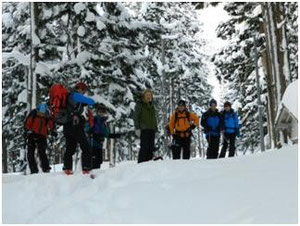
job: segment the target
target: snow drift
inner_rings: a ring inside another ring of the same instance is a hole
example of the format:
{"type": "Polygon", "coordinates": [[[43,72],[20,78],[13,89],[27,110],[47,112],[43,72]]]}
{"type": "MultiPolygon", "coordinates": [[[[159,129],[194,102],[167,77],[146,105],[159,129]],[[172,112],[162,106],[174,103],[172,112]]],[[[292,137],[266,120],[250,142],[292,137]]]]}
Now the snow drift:
{"type": "Polygon", "coordinates": [[[150,162],[141,164],[129,163],[120,165],[115,168],[95,171],[97,178],[93,180],[88,177],[77,172],[72,176],[67,176],[60,173],[41,174],[25,176],[19,175],[3,175],[3,223],[10,223],[297,223],[297,145],[279,150],[270,151],[253,155],[239,156],[231,159],[203,160],[196,159],[188,161],[180,160],[175,161],[169,160],[150,162]]]}

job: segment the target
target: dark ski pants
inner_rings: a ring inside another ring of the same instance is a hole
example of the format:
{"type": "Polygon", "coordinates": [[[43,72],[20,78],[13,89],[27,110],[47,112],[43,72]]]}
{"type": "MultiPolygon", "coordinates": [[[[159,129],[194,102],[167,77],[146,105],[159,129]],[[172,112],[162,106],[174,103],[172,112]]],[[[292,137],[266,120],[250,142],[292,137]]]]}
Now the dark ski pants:
{"type": "Polygon", "coordinates": [[[52,168],[49,167],[49,162],[46,154],[47,142],[46,138],[41,135],[37,135],[33,134],[28,137],[28,150],[27,157],[31,173],[38,173],[39,170],[38,169],[37,164],[35,158],[35,149],[37,146],[39,158],[41,163],[41,167],[44,173],[45,172],[50,172],[48,171],[52,168]]]}
{"type": "Polygon", "coordinates": [[[225,157],[228,146],[229,144],[229,157],[233,157],[235,154],[235,140],[236,136],[235,133],[225,133],[224,136],[225,138],[223,140],[223,146],[221,150],[221,152],[219,158],[223,158],[225,157]]]}
{"type": "Polygon", "coordinates": [[[82,170],[90,170],[91,166],[91,155],[87,138],[82,124],[77,125],[79,126],[73,126],[72,124],[68,124],[64,126],[64,133],[66,141],[66,151],[64,157],[64,165],[63,169],[66,170],[72,170],[73,157],[72,159],[72,157],[76,151],[77,146],[78,142],[82,151],[81,161],[82,163],[82,170]]]}
{"type": "Polygon", "coordinates": [[[209,135],[206,137],[208,144],[207,155],[207,159],[214,159],[218,158],[218,154],[220,141],[220,136],[213,136],[209,135]]]}
{"type": "Polygon", "coordinates": [[[190,159],[190,145],[191,141],[190,137],[186,137],[174,136],[175,141],[174,145],[172,149],[172,153],[173,159],[180,159],[181,157],[181,150],[183,150],[183,159],[190,159]]]}
{"type": "Polygon", "coordinates": [[[100,169],[101,165],[103,162],[103,151],[102,147],[93,147],[92,158],[92,169],[100,169]]]}
{"type": "Polygon", "coordinates": [[[141,130],[141,136],[140,151],[138,157],[138,163],[139,163],[151,160],[153,159],[153,153],[155,149],[155,143],[154,145],[155,139],[155,130],[147,129],[143,130],[141,130]]]}

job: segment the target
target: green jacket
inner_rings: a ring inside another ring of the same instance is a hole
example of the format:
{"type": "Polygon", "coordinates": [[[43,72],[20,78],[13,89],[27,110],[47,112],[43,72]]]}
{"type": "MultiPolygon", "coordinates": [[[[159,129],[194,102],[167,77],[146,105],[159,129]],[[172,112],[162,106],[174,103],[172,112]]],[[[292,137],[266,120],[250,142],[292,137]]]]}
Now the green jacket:
{"type": "Polygon", "coordinates": [[[136,104],[134,115],[134,121],[135,129],[141,129],[139,130],[150,129],[157,130],[157,125],[156,114],[155,109],[153,104],[151,103],[150,103],[141,102],[136,104]]]}

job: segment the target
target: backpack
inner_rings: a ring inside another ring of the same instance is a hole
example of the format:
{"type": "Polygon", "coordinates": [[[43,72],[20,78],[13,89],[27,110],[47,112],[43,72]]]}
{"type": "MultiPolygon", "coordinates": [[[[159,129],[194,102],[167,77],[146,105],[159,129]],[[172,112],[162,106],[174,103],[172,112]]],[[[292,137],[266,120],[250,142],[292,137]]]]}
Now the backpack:
{"type": "MultiPolygon", "coordinates": [[[[168,137],[170,134],[171,136],[170,132],[170,129],[169,122],[165,127],[165,128],[167,132],[168,137]]],[[[187,118],[189,123],[190,121],[190,112],[186,110],[185,113],[186,115],[187,116],[182,118],[187,118]]],[[[174,125],[176,125],[176,123],[178,120],[178,113],[176,110],[175,114],[175,118],[174,125]]]]}
{"type": "Polygon", "coordinates": [[[31,117],[35,118],[37,114],[37,110],[36,109],[32,109],[34,110],[31,110],[29,114],[28,113],[28,117],[27,115],[25,119],[24,126],[25,130],[27,130],[26,127],[27,120],[31,117]]]}
{"type": "MultiPolygon", "coordinates": [[[[185,113],[186,117],[182,117],[185,118],[187,118],[189,123],[190,121],[190,112],[186,110],[185,113]]],[[[176,110],[175,114],[175,118],[174,125],[176,125],[176,123],[178,120],[178,113],[176,110]]]]}
{"type": "Polygon", "coordinates": [[[69,91],[61,84],[55,84],[53,85],[52,85],[49,92],[50,100],[50,106],[51,116],[54,120],[54,122],[60,125],[63,125],[67,123],[68,121],[67,102],[69,91]]]}

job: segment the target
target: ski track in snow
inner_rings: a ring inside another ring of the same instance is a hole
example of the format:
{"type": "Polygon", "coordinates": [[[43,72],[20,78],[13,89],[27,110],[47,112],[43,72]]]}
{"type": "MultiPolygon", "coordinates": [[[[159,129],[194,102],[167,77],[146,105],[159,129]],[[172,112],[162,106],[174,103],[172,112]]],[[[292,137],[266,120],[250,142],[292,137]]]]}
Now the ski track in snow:
{"type": "Polygon", "coordinates": [[[139,164],[134,163],[122,164],[114,168],[94,171],[97,177],[93,180],[77,171],[70,177],[61,173],[39,174],[26,176],[18,175],[3,175],[3,223],[10,223],[297,223],[297,146],[279,150],[228,159],[208,160],[193,159],[189,161],[179,160],[175,161],[171,160],[158,161],[139,164]]]}

